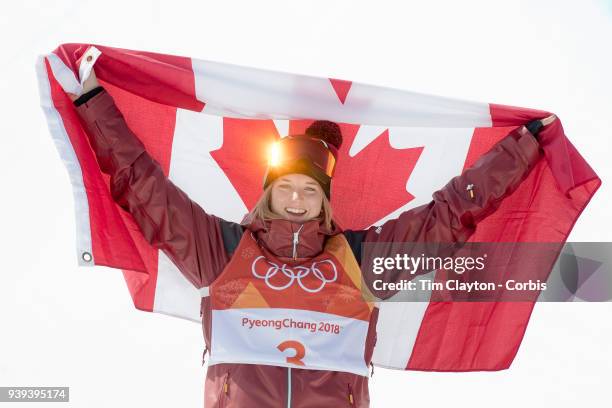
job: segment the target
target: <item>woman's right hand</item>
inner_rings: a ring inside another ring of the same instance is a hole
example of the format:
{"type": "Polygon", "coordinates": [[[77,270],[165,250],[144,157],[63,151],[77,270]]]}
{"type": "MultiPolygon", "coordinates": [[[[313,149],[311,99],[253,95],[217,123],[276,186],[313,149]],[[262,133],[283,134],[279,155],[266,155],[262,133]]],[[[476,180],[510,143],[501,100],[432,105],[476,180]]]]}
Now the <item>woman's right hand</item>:
{"type": "MultiPolygon", "coordinates": [[[[92,67],[89,77],[87,78],[83,84],[83,89],[82,94],[84,94],[100,86],[100,85],[97,79],[94,68],[92,67]]],[[[80,96],[78,96],[74,94],[68,93],[68,95],[72,101],[74,101],[80,96]]]]}

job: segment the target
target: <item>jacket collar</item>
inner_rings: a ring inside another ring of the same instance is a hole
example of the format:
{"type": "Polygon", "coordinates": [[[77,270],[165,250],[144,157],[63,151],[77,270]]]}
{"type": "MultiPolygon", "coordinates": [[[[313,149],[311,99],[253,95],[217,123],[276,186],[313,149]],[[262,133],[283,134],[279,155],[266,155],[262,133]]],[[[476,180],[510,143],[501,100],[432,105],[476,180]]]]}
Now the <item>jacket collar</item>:
{"type": "Polygon", "coordinates": [[[276,219],[264,221],[258,218],[251,218],[247,216],[242,223],[253,235],[260,246],[285,262],[291,261],[295,262],[314,257],[320,254],[323,250],[327,236],[339,234],[341,230],[334,222],[331,229],[327,229],[318,219],[311,220],[302,224],[283,219],[276,219]]]}

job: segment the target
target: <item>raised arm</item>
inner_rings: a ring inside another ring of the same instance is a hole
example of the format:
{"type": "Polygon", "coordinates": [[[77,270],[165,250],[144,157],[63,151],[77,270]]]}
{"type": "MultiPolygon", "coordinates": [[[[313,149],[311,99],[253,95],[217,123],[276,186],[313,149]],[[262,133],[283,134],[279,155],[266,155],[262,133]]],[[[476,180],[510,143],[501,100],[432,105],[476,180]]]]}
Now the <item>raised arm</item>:
{"type": "MultiPolygon", "coordinates": [[[[512,193],[527,176],[540,157],[539,142],[525,126],[521,126],[505,137],[462,174],[452,179],[441,189],[435,192],[430,202],[402,213],[398,218],[390,220],[378,227],[372,227],[364,231],[349,231],[345,233],[354,250],[361,254],[358,244],[369,242],[421,242],[444,243],[465,242],[475,231],[478,223],[497,209],[503,199],[512,193]]],[[[414,277],[393,272],[376,276],[364,269],[364,279],[371,285],[372,279],[382,279],[387,282],[414,277]]],[[[378,292],[379,297],[387,297],[378,292]]],[[[386,256],[384,253],[376,256],[386,256]]]]}
{"type": "Polygon", "coordinates": [[[159,164],[149,155],[141,142],[128,127],[123,116],[117,108],[111,96],[97,84],[94,73],[85,85],[86,93],[79,98],[73,97],[76,108],[87,130],[88,137],[102,171],[111,176],[110,184],[111,194],[116,203],[132,215],[147,241],[157,248],[163,250],[190,282],[197,288],[209,285],[220,272],[226,263],[228,256],[224,248],[219,218],[208,214],[165,176],[159,164]]]}
{"type": "Polygon", "coordinates": [[[385,222],[378,233],[376,228],[371,228],[366,236],[366,241],[409,241],[462,242],[467,240],[474,232],[478,223],[497,209],[502,200],[512,193],[527,176],[540,157],[539,144],[525,126],[518,128],[497,143],[494,147],[460,175],[453,178],[444,187],[433,194],[433,201],[405,212],[396,219],[385,222]]]}

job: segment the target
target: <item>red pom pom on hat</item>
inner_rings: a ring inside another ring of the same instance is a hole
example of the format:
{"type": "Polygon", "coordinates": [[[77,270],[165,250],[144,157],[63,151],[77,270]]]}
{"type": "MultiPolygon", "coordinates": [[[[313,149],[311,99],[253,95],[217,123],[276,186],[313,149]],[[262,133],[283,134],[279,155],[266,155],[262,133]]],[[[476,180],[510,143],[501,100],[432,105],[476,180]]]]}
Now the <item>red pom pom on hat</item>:
{"type": "Polygon", "coordinates": [[[340,128],[337,123],[325,120],[318,120],[314,122],[306,129],[305,134],[309,136],[317,138],[323,140],[327,143],[333,145],[336,149],[340,149],[343,140],[340,128]]]}

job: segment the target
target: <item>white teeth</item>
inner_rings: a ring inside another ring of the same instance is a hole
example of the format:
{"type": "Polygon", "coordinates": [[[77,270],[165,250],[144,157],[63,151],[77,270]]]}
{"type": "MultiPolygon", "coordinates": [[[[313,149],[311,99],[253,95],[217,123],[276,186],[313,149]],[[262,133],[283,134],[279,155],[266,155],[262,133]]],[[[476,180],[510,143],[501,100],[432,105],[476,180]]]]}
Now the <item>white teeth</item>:
{"type": "Polygon", "coordinates": [[[287,209],[286,207],[286,211],[295,214],[300,215],[306,213],[306,211],[305,209],[301,209],[293,208],[288,207],[287,209]]]}

